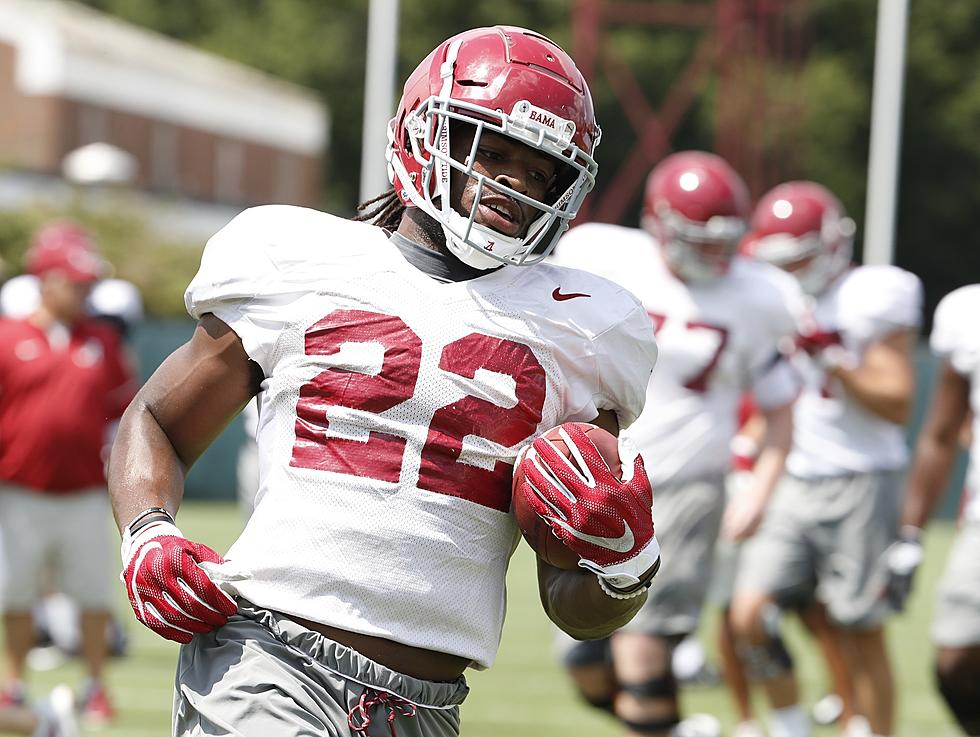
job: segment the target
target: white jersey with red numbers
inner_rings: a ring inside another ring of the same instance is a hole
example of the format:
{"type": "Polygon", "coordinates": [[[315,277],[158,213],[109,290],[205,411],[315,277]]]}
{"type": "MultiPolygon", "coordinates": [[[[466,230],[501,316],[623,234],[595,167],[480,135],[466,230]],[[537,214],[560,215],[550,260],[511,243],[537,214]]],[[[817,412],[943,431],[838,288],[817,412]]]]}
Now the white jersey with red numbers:
{"type": "Polygon", "coordinates": [[[965,519],[980,521],[980,332],[977,328],[977,320],[980,315],[980,285],[970,285],[958,289],[945,296],[936,308],[930,342],[931,349],[937,355],[949,362],[952,368],[970,382],[970,408],[972,412],[972,439],[969,464],[964,492],[963,515],[965,519]]]}
{"type": "Polygon", "coordinates": [[[740,397],[746,389],[753,393],[759,408],[773,408],[791,401],[799,391],[799,379],[779,354],[780,343],[793,337],[802,308],[802,299],[796,281],[771,265],[737,258],[727,275],[711,282],[685,283],[670,274],[655,240],[643,230],[589,223],[569,231],[560,241],[551,262],[585,269],[623,285],[640,299],[654,323],[660,352],[657,368],[648,387],[646,408],[629,433],[642,452],[653,485],[722,476],[730,467],[729,443],[735,434],[740,397]]]}
{"type": "MultiPolygon", "coordinates": [[[[818,362],[798,352],[795,360],[807,384],[794,410],[794,447],[787,461],[788,472],[802,478],[813,478],[898,469],[906,465],[908,453],[903,427],[877,416],[846,395],[843,389],[818,362]]],[[[849,270],[831,284],[812,306],[811,317],[817,329],[839,333],[844,350],[859,361],[868,346],[895,332],[917,328],[921,322],[922,284],[915,275],[893,266],[858,266],[849,270]]]]}
{"type": "Polygon", "coordinates": [[[614,410],[624,428],[640,413],[657,349],[643,308],[624,289],[591,275],[548,266],[508,267],[462,283],[440,283],[409,264],[380,228],[297,207],[268,206],[246,210],[210,240],[184,300],[192,317],[213,313],[237,332],[248,355],[264,370],[258,431],[260,478],[255,511],[216,578],[233,581],[236,593],[261,606],[336,627],[471,659],[476,666],[489,666],[495,657],[504,617],[506,568],[519,536],[510,511],[512,466],[519,448],[546,429],[565,421],[592,421],[600,409],[614,410]]]}

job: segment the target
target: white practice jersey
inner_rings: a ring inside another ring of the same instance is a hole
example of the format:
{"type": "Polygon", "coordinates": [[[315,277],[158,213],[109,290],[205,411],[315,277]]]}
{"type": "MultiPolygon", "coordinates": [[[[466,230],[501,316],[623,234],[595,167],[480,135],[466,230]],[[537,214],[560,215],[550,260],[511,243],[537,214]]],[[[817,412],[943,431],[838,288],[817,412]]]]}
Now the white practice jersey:
{"type": "MultiPolygon", "coordinates": [[[[903,427],[874,414],[846,395],[842,387],[815,361],[800,352],[796,354],[797,364],[807,384],[794,412],[794,447],[787,461],[788,472],[802,478],[815,478],[847,474],[899,469],[907,463],[908,453],[903,427]]],[[[819,330],[839,332],[844,349],[859,360],[870,345],[897,331],[917,328],[921,323],[922,289],[920,280],[913,274],[893,266],[858,266],[845,272],[818,297],[812,308],[812,318],[819,330]]]]}
{"type": "Polygon", "coordinates": [[[666,266],[655,240],[643,230],[589,223],[570,230],[559,243],[551,262],[585,269],[615,281],[637,295],[654,322],[660,352],[657,368],[648,387],[646,409],[629,432],[643,454],[646,468],[654,486],[726,474],[730,465],[729,443],[736,432],[739,399],[746,390],[753,392],[758,407],[773,408],[791,401],[799,391],[799,379],[779,354],[780,343],[794,335],[802,309],[802,298],[795,280],[769,264],[737,258],[726,276],[710,282],[684,283],[673,276],[666,266]]]}
{"type": "Polygon", "coordinates": [[[975,322],[980,314],[980,285],[970,285],[953,291],[942,299],[936,309],[930,343],[933,352],[948,362],[954,370],[970,382],[970,408],[972,412],[972,444],[964,494],[963,517],[972,521],[980,521],[980,333],[975,322]]]}
{"type": "Polygon", "coordinates": [[[213,313],[237,332],[247,353],[264,371],[258,427],[259,485],[255,511],[218,575],[255,604],[332,626],[469,658],[480,668],[495,658],[504,618],[506,568],[520,535],[510,514],[512,465],[520,447],[545,430],[565,421],[591,421],[600,409],[615,410],[624,428],[640,413],[657,349],[643,308],[624,289],[593,276],[549,266],[507,267],[466,282],[441,284],[409,264],[380,228],[297,207],[269,206],[246,210],[210,240],[184,300],[192,317],[213,313]]]}

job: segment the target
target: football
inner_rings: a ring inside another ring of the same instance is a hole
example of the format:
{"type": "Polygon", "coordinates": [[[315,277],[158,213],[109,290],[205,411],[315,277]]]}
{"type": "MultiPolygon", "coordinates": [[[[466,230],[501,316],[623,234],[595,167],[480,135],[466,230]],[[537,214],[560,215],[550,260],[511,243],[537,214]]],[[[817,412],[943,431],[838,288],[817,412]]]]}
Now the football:
{"type": "MultiPolygon", "coordinates": [[[[526,498],[534,492],[525,481],[524,458],[520,458],[514,469],[512,489],[512,512],[524,538],[539,557],[551,565],[560,569],[573,570],[578,567],[579,556],[565,545],[552,531],[550,526],[538,516],[526,498]]],[[[621,464],[618,451],[618,439],[606,430],[588,423],[565,423],[580,426],[617,477],[621,477],[621,464]]],[[[542,436],[552,441],[556,448],[568,458],[572,455],[559,433],[559,426],[546,431],[542,436]]]]}

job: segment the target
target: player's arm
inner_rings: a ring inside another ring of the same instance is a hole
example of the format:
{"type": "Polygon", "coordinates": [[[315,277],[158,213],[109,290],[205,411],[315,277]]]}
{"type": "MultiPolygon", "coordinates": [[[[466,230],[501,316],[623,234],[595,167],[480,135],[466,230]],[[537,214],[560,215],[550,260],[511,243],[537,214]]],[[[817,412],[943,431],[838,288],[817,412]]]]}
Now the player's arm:
{"type": "Polygon", "coordinates": [[[845,362],[828,367],[828,374],[839,380],[846,393],[866,409],[882,418],[897,424],[903,424],[908,421],[912,409],[915,381],[912,353],[917,333],[909,328],[890,333],[867,347],[858,366],[850,366],[845,362]]]}
{"type": "Polygon", "coordinates": [[[908,477],[902,522],[903,528],[922,528],[928,521],[946,486],[959,446],[961,429],[969,413],[970,381],[954,370],[948,361],[944,361],[929,412],[917,441],[913,462],[908,477]]]}
{"type": "Polygon", "coordinates": [[[262,374],[249,360],[238,337],[219,319],[209,314],[202,316],[191,340],[168,357],[139,392],[122,417],[110,459],[108,486],[116,520],[122,533],[123,578],[137,620],[167,639],[188,643],[196,633],[208,632],[223,625],[237,609],[237,602],[212,581],[206,565],[222,563],[222,558],[209,547],[186,539],[173,520],[182,497],[185,472],[258,389],[262,374]]]}
{"type": "Polygon", "coordinates": [[[723,528],[726,537],[735,540],[742,540],[754,534],[762,519],[766,508],[785,467],[785,463],[792,444],[793,430],[793,402],[787,402],[776,407],[760,410],[759,421],[764,428],[761,432],[758,455],[752,468],[753,485],[738,496],[726,507],[723,528]]]}
{"type": "MultiPolygon", "coordinates": [[[[551,620],[566,633],[577,639],[595,639],[607,636],[631,620],[646,599],[646,590],[659,564],[659,560],[642,574],[640,582],[629,587],[622,592],[630,598],[613,598],[599,585],[599,577],[592,571],[584,569],[566,570],[553,567],[538,557],[537,564],[539,592],[543,608],[551,620]]],[[[615,413],[607,410],[600,410],[599,416],[591,422],[615,435],[619,434],[619,425],[615,413]]]]}
{"type": "Polygon", "coordinates": [[[159,506],[175,516],[182,497],[186,471],[257,392],[262,378],[257,365],[250,361],[237,335],[222,321],[207,313],[201,319],[190,341],[169,356],[140,390],[123,415],[117,433],[110,460],[108,486],[116,522],[122,532],[139,512],[159,506]]]}

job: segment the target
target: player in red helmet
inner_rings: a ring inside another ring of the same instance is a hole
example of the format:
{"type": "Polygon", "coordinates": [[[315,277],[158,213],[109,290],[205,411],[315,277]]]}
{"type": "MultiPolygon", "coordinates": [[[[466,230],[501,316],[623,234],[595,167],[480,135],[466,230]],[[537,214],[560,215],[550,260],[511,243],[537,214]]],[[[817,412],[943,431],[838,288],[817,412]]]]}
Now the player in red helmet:
{"type": "Polygon", "coordinates": [[[714,154],[698,151],[683,151],[669,156],[654,168],[648,178],[644,196],[643,227],[656,237],[662,247],[663,257],[675,274],[687,281],[694,282],[714,279],[726,273],[745,229],[750,212],[750,198],[744,181],[725,160],[714,154]]]}
{"type": "MultiPolygon", "coordinates": [[[[512,466],[521,447],[563,421],[592,421],[616,432],[639,415],[656,351],[648,318],[635,298],[608,280],[543,264],[528,268],[572,220],[596,173],[593,155],[599,136],[586,83],[570,58],[553,42],[524,28],[498,27],[470,30],[441,43],[410,77],[392,125],[388,158],[393,189],[366,205],[358,222],[295,207],[270,206],[248,209],[210,239],[184,301],[200,325],[191,341],[163,362],[124,417],[112,455],[110,486],[123,539],[124,575],[136,617],[163,636],[181,642],[174,735],[198,735],[201,723],[222,724],[244,734],[300,735],[315,731],[358,736],[453,737],[460,733],[458,707],[467,693],[463,670],[493,664],[505,610],[504,581],[517,530],[510,511],[512,466]],[[185,539],[175,523],[185,471],[226,423],[257,393],[259,485],[254,512],[227,557],[185,539]]],[[[628,520],[631,541],[603,539],[588,513],[576,518],[573,537],[580,557],[607,561],[597,570],[559,570],[539,561],[541,595],[550,618],[575,637],[603,636],[631,617],[642,603],[654,572],[652,514],[645,506],[628,520]]],[[[610,493],[634,494],[624,481],[611,479],[610,493]]],[[[633,485],[649,493],[645,476],[633,485]]]]}
{"type": "Polygon", "coordinates": [[[850,266],[853,251],[854,221],[848,217],[837,197],[820,184],[806,181],[796,181],[782,184],[769,191],[758,203],[752,216],[750,232],[743,241],[742,247],[747,256],[766,261],[793,273],[806,293],[812,296],[818,295],[850,266]]]}
{"type": "Polygon", "coordinates": [[[893,571],[888,551],[897,538],[901,479],[908,458],[904,426],[911,412],[915,382],[912,351],[921,317],[922,286],[916,276],[891,265],[850,267],[853,225],[835,195],[814,182],[788,182],[773,189],[759,200],[744,247],[746,253],[782,267],[796,278],[811,298],[810,318],[796,341],[794,360],[806,386],[794,408],[794,446],[787,460],[787,470],[761,528],[744,549],[737,577],[733,611],[734,626],[749,647],[763,647],[768,639],[767,623],[779,602],[817,597],[824,604],[854,684],[857,712],[866,718],[874,735],[891,735],[893,719],[893,682],[884,639],[884,624],[891,612],[904,606],[898,589],[886,585],[893,571]]]}
{"type": "MultiPolygon", "coordinates": [[[[593,223],[574,228],[560,241],[553,262],[589,271],[620,283],[639,297],[655,325],[660,353],[658,367],[647,388],[648,408],[629,431],[644,457],[655,490],[660,544],[672,552],[641,613],[606,641],[570,645],[564,661],[578,690],[591,704],[613,711],[633,735],[668,737],[711,735],[718,722],[705,714],[681,720],[678,687],[671,671],[671,652],[684,637],[696,631],[706,594],[719,531],[737,540],[750,536],[758,524],[791,442],[791,404],[799,390],[797,379],[779,353],[780,343],[794,334],[803,299],[795,282],[775,268],[735,255],[749,215],[749,199],[742,179],[720,156],[691,150],[670,155],[653,169],[647,185],[641,230],[593,223]],[[729,445],[736,432],[737,409],[744,391],[751,393],[768,422],[753,480],[726,508],[724,478],[729,469],[729,445]]],[[[739,725],[739,736],[759,735],[757,724],[739,725]]]]}

